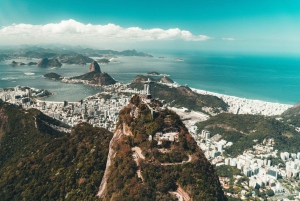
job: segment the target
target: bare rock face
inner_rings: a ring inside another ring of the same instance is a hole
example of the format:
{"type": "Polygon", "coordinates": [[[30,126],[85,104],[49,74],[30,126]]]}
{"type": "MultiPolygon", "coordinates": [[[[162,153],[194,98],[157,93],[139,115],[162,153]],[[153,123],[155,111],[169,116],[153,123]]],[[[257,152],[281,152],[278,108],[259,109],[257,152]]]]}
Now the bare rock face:
{"type": "Polygon", "coordinates": [[[97,72],[101,72],[99,64],[95,61],[93,61],[90,65],[88,73],[89,72],[95,72],[93,71],[97,72]]]}

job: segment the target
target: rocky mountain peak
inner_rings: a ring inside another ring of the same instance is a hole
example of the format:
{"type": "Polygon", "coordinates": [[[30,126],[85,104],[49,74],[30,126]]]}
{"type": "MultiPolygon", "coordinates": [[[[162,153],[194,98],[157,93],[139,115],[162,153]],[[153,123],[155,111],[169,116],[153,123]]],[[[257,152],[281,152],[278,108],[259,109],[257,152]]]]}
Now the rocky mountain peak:
{"type": "Polygon", "coordinates": [[[101,72],[101,70],[99,64],[95,61],[93,61],[90,65],[88,73],[89,72],[93,72],[93,71],[97,72],[101,72]]]}

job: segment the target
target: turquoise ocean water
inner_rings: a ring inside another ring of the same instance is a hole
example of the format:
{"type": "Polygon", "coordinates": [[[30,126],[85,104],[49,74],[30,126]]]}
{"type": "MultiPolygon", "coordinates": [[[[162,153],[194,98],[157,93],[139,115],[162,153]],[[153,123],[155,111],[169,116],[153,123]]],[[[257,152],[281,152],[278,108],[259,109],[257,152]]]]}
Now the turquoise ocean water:
{"type": "MultiPolygon", "coordinates": [[[[255,55],[225,54],[194,52],[148,52],[154,56],[153,58],[135,57],[124,57],[116,58],[113,63],[106,65],[101,65],[101,70],[108,73],[117,80],[124,83],[129,82],[138,74],[144,74],[150,71],[155,71],[168,75],[175,81],[181,85],[187,85],[191,87],[224,94],[253,99],[290,104],[294,104],[300,101],[300,57],[277,56],[255,55]],[[176,57],[184,61],[175,61],[176,57]]],[[[0,62],[0,88],[5,87],[12,87],[18,85],[47,89],[55,94],[47,100],[64,101],[62,100],[77,101],[102,90],[78,84],[66,84],[45,79],[43,75],[50,72],[54,72],[69,77],[82,74],[87,72],[88,66],[70,65],[63,65],[60,69],[42,68],[34,66],[20,66],[12,67],[8,65],[12,60],[0,62]]],[[[22,60],[14,59],[21,62],[22,60]]],[[[29,61],[23,60],[26,63],[29,61]]]]}

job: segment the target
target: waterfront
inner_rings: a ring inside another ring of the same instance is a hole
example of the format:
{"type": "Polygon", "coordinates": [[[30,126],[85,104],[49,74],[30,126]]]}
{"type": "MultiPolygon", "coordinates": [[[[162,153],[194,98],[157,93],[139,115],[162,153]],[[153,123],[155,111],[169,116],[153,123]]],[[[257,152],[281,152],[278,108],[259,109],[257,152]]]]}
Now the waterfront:
{"type": "MultiPolygon", "coordinates": [[[[248,99],[252,99],[289,104],[294,104],[300,101],[300,70],[300,62],[299,58],[293,57],[259,56],[250,56],[222,54],[212,54],[196,52],[176,52],[172,53],[162,52],[148,52],[154,56],[153,58],[143,57],[122,57],[114,59],[109,65],[100,65],[103,72],[107,72],[115,79],[123,83],[131,82],[134,77],[139,74],[144,74],[150,71],[157,71],[164,74],[170,75],[170,77],[181,85],[188,84],[190,87],[248,99]],[[175,61],[175,58],[180,58],[184,61],[175,61]],[[159,58],[161,56],[166,58],[159,58]]],[[[61,101],[66,99],[70,101],[77,101],[95,93],[99,92],[100,88],[94,88],[78,84],[66,84],[45,79],[43,75],[50,72],[54,72],[67,77],[83,74],[87,72],[88,65],[83,66],[77,65],[63,65],[62,68],[55,69],[47,68],[41,68],[34,66],[18,66],[12,67],[8,65],[12,60],[8,60],[0,63],[0,88],[7,87],[13,87],[17,85],[22,85],[46,89],[56,94],[46,100],[61,101]]],[[[23,60],[14,59],[18,62],[23,60]]]]}

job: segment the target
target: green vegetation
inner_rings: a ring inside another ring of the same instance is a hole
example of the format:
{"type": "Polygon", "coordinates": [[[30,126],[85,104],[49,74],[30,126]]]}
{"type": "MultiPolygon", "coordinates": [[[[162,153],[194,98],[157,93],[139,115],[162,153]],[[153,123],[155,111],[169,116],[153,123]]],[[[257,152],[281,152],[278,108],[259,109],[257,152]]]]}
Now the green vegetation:
{"type": "Polygon", "coordinates": [[[281,116],[284,122],[285,122],[289,124],[293,125],[297,127],[300,127],[300,103],[297,104],[291,108],[290,108],[284,112],[281,116]]]}
{"type": "Polygon", "coordinates": [[[51,73],[46,74],[43,76],[49,79],[60,80],[62,80],[62,79],[61,75],[60,75],[56,73],[51,72],[51,73]]]}
{"type": "Polygon", "coordinates": [[[179,185],[186,191],[193,200],[221,200],[227,200],[223,192],[213,166],[208,162],[203,153],[197,146],[195,141],[187,131],[180,119],[174,112],[168,110],[158,111],[153,119],[149,109],[145,104],[141,104],[137,95],[131,99],[131,104],[119,112],[119,129],[125,126],[129,126],[132,136],[122,136],[120,140],[114,144],[114,149],[117,151],[112,163],[111,171],[107,185],[107,191],[105,197],[107,199],[122,201],[137,200],[159,200],[163,201],[176,200],[169,192],[176,191],[179,185]],[[156,133],[170,127],[178,129],[179,135],[179,142],[166,142],[159,146],[155,140],[149,141],[148,136],[156,133]],[[146,158],[145,160],[139,159],[139,166],[133,161],[131,148],[136,146],[140,147],[146,158]],[[186,155],[191,155],[193,159],[189,162],[166,166],[160,164],[163,162],[180,162],[186,159],[186,155]],[[157,150],[163,147],[172,151],[168,153],[162,153],[157,150]],[[133,117],[129,114],[133,111],[138,111],[137,118],[133,117]],[[137,173],[139,167],[140,168],[143,179],[138,178],[137,173]],[[179,155],[177,156],[173,152],[179,155]]]}
{"type": "Polygon", "coordinates": [[[88,80],[90,84],[94,84],[107,85],[115,84],[116,82],[109,74],[105,73],[103,73],[94,71],[78,76],[73,77],[70,79],[77,79],[84,80],[88,80]]]}
{"type": "MultiPolygon", "coordinates": [[[[159,98],[160,100],[164,100],[168,103],[171,103],[171,106],[178,107],[178,108],[182,107],[186,107],[193,110],[205,112],[202,109],[202,107],[209,107],[213,108],[214,112],[220,112],[220,109],[224,111],[227,111],[228,106],[224,101],[217,97],[210,95],[204,95],[198,94],[192,91],[190,88],[181,86],[182,87],[175,88],[171,88],[165,85],[160,84],[156,83],[153,83],[151,89],[151,93],[155,98],[159,98]]],[[[144,79],[140,78],[131,83],[131,87],[134,88],[143,89],[143,85],[139,82],[144,79]]]]}
{"type": "Polygon", "coordinates": [[[212,135],[218,134],[222,135],[223,139],[233,142],[235,146],[232,146],[226,149],[226,152],[232,156],[236,156],[242,153],[246,149],[251,149],[255,143],[253,140],[257,140],[257,143],[261,143],[266,138],[274,138],[275,143],[274,148],[280,151],[299,152],[299,146],[300,134],[294,130],[291,126],[279,121],[272,117],[267,117],[259,115],[240,115],[223,113],[212,117],[208,120],[197,124],[199,130],[205,129],[210,131],[212,135]]]}
{"type": "Polygon", "coordinates": [[[235,167],[230,166],[226,165],[222,165],[224,166],[218,166],[216,167],[217,175],[221,177],[226,177],[233,178],[234,175],[242,175],[241,172],[241,170],[240,170],[235,167]]]}
{"type": "Polygon", "coordinates": [[[96,194],[102,178],[106,165],[109,143],[113,134],[102,128],[94,128],[88,124],[80,124],[70,134],[58,132],[45,123],[49,123],[59,125],[55,120],[48,119],[37,110],[33,109],[27,111],[0,101],[0,173],[0,194],[1,200],[7,201],[14,200],[96,200],[95,194],[96,194]]]}

